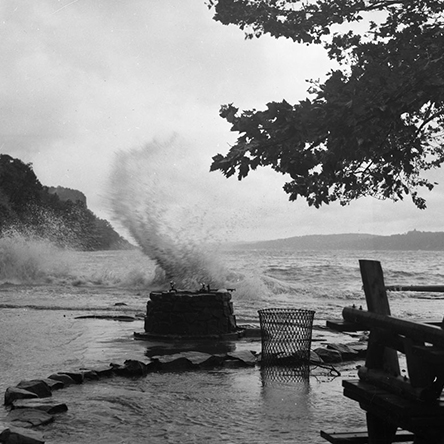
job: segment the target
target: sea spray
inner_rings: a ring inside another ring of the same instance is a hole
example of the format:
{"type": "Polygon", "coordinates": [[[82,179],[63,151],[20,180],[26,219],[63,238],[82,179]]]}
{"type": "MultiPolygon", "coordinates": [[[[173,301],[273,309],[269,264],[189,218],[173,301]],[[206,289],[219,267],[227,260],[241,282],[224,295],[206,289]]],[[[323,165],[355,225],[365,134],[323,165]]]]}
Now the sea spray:
{"type": "Polygon", "coordinates": [[[178,287],[191,289],[199,288],[202,284],[219,287],[227,284],[227,271],[218,259],[217,248],[217,229],[209,223],[208,210],[209,203],[214,201],[205,188],[205,181],[201,180],[201,171],[193,162],[186,148],[173,140],[167,143],[151,143],[142,148],[117,154],[113,171],[111,176],[109,200],[114,217],[125,227],[144,253],[157,265],[156,275],[154,281],[164,285],[173,280],[178,287]]]}
{"type": "Polygon", "coordinates": [[[12,283],[14,284],[48,282],[55,278],[59,278],[67,275],[69,269],[66,254],[49,241],[15,232],[11,230],[2,234],[0,241],[0,283],[12,283]]]}

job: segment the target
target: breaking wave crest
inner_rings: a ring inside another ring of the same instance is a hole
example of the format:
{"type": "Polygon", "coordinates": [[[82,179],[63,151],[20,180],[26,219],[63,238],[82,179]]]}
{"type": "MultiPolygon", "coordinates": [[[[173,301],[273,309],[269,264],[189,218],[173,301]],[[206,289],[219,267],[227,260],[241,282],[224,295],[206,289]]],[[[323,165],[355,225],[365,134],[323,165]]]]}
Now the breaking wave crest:
{"type": "Polygon", "coordinates": [[[154,265],[138,251],[131,251],[81,252],[59,247],[47,240],[10,231],[0,237],[0,284],[25,285],[57,284],[75,287],[91,286],[96,287],[147,288],[151,285],[154,275],[154,265]],[[90,267],[93,260],[95,267],[90,267]]]}
{"type": "Polygon", "coordinates": [[[157,265],[154,283],[166,283],[173,280],[179,288],[196,288],[203,284],[213,287],[226,286],[227,271],[218,258],[217,237],[220,232],[212,226],[211,217],[205,208],[208,203],[205,187],[205,181],[201,184],[199,168],[191,164],[185,148],[173,142],[164,144],[152,143],[141,149],[118,153],[111,178],[109,199],[114,217],[124,226],[141,249],[157,265]]]}
{"type": "Polygon", "coordinates": [[[66,256],[63,251],[55,246],[50,242],[38,238],[28,237],[12,231],[0,237],[0,283],[26,283],[47,282],[55,277],[59,278],[68,275],[69,266],[66,260],[66,256]]]}

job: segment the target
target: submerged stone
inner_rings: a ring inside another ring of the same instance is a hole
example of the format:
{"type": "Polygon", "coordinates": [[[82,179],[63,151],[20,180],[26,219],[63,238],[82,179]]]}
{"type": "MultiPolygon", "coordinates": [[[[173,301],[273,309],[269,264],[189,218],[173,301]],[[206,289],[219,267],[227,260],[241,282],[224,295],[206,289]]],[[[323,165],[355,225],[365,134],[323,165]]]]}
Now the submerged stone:
{"type": "Polygon", "coordinates": [[[110,364],[113,370],[117,375],[124,376],[145,376],[148,372],[146,364],[142,362],[135,360],[125,360],[124,365],[114,364],[110,364]]]}
{"type": "Polygon", "coordinates": [[[22,380],[17,386],[17,387],[31,392],[36,394],[36,395],[41,398],[53,396],[51,390],[47,384],[42,380],[22,380]]]}
{"type": "Polygon", "coordinates": [[[58,381],[63,382],[65,386],[75,384],[75,382],[70,376],[65,374],[61,374],[57,373],[58,374],[53,374],[49,376],[48,375],[48,379],[52,379],[58,381]]]}
{"type": "Polygon", "coordinates": [[[12,406],[13,409],[17,409],[30,408],[40,410],[52,415],[53,414],[66,412],[68,409],[67,404],[54,401],[53,399],[46,398],[44,399],[22,399],[13,401],[12,406]]]}
{"type": "Polygon", "coordinates": [[[103,366],[90,368],[88,369],[83,369],[81,370],[85,372],[85,378],[92,379],[97,379],[93,376],[91,378],[87,375],[97,375],[98,378],[105,377],[109,377],[113,375],[113,369],[111,366],[107,366],[103,366]]]}
{"type": "Polygon", "coordinates": [[[318,348],[313,351],[326,363],[338,363],[344,361],[340,352],[336,350],[324,348],[318,348]]]}
{"type": "Polygon", "coordinates": [[[178,354],[168,355],[153,357],[155,359],[159,362],[161,370],[166,371],[180,371],[192,369],[196,367],[191,361],[180,353],[178,354]]]}
{"type": "Polygon", "coordinates": [[[16,387],[8,387],[5,392],[4,400],[4,404],[7,405],[11,405],[14,400],[19,399],[23,399],[38,398],[38,396],[34,393],[27,390],[16,387]]]}
{"type": "Polygon", "coordinates": [[[14,426],[9,426],[6,428],[0,427],[1,432],[0,435],[0,442],[7,444],[44,444],[45,442],[42,433],[36,431],[14,426]]]}
{"type": "Polygon", "coordinates": [[[84,374],[85,373],[81,372],[62,371],[60,372],[56,373],[62,375],[66,375],[70,377],[76,384],[80,384],[83,383],[84,379],[84,374]]]}
{"type": "Polygon", "coordinates": [[[253,366],[256,364],[257,360],[256,356],[253,352],[246,350],[242,351],[238,351],[232,352],[227,353],[227,357],[233,359],[241,361],[246,365],[249,366],[253,366]]]}
{"type": "Polygon", "coordinates": [[[52,379],[46,378],[45,378],[41,380],[43,381],[47,384],[51,391],[62,389],[65,386],[63,382],[52,379]]]}
{"type": "Polygon", "coordinates": [[[54,419],[53,416],[41,410],[34,409],[30,408],[24,408],[22,409],[15,409],[10,412],[7,416],[7,421],[12,423],[17,426],[26,428],[39,426],[51,423],[54,419]]]}

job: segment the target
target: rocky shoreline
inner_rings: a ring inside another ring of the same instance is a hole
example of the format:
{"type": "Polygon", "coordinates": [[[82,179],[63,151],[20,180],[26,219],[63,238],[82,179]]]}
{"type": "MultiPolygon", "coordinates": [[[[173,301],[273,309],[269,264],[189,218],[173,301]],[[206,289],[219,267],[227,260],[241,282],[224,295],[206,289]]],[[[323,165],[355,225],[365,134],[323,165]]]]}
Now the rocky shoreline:
{"type": "MultiPolygon", "coordinates": [[[[16,386],[8,387],[5,392],[4,403],[7,414],[4,421],[0,423],[0,442],[6,444],[41,444],[45,443],[44,433],[39,429],[37,432],[34,428],[43,426],[54,421],[58,415],[62,414],[68,410],[68,404],[52,400],[52,393],[68,386],[107,379],[116,376],[133,378],[144,377],[153,372],[175,372],[200,369],[207,370],[226,367],[235,368],[260,366],[261,360],[260,352],[247,350],[241,350],[214,354],[191,350],[185,351],[165,350],[165,354],[151,356],[145,363],[138,360],[127,360],[122,364],[111,363],[107,366],[92,368],[82,368],[75,371],[62,371],[52,374],[46,378],[20,381],[16,386]]],[[[309,365],[313,366],[326,365],[363,359],[366,351],[366,343],[365,338],[346,343],[338,342],[323,342],[325,330],[323,329],[315,335],[314,343],[322,341],[322,346],[314,348],[311,352],[309,365]]],[[[242,329],[248,345],[253,343],[257,346],[260,342],[260,329],[243,325],[242,329]]]]}

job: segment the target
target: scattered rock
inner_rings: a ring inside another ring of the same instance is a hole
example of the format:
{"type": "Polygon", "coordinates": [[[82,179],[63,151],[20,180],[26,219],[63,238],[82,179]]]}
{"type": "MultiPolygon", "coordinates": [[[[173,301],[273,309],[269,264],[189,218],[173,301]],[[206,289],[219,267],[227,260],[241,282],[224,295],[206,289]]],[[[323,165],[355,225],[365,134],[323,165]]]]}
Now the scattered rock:
{"type": "Polygon", "coordinates": [[[322,358],[315,352],[314,351],[310,351],[310,362],[316,364],[322,364],[324,362],[322,358]]]}
{"type": "Polygon", "coordinates": [[[17,426],[26,428],[40,426],[51,423],[54,419],[53,416],[43,411],[30,408],[25,408],[21,409],[15,409],[10,411],[6,418],[7,421],[12,423],[17,426]]]}
{"type": "Polygon", "coordinates": [[[63,382],[52,379],[46,378],[45,378],[41,380],[46,383],[50,389],[52,391],[61,389],[65,386],[63,382]]]}
{"type": "Polygon", "coordinates": [[[51,397],[52,395],[51,389],[49,387],[43,380],[22,380],[17,386],[17,387],[28,391],[36,394],[40,398],[51,397]]]}
{"type": "Polygon", "coordinates": [[[323,360],[324,363],[338,363],[343,361],[342,356],[340,352],[336,350],[324,348],[318,348],[313,351],[323,360]]]}
{"type": "Polygon", "coordinates": [[[188,370],[192,369],[196,367],[190,360],[185,357],[180,353],[179,354],[167,355],[154,357],[151,359],[159,361],[161,371],[181,371],[188,370]]]}
{"type": "Polygon", "coordinates": [[[14,400],[19,399],[25,399],[38,398],[38,396],[34,393],[27,390],[16,387],[8,387],[5,392],[4,400],[4,404],[7,405],[11,405],[14,400]]]}
{"type": "Polygon", "coordinates": [[[0,442],[6,444],[44,444],[45,442],[42,433],[35,431],[18,427],[13,426],[9,426],[3,430],[0,434],[0,442]]]}
{"type": "Polygon", "coordinates": [[[126,360],[123,366],[118,364],[111,364],[113,370],[117,375],[133,377],[138,376],[144,376],[148,373],[147,366],[145,363],[135,360],[126,360]]]}
{"type": "Polygon", "coordinates": [[[195,351],[186,351],[188,352],[183,352],[179,354],[184,357],[190,361],[193,365],[197,366],[201,366],[211,359],[213,355],[206,353],[195,351]]]}
{"type": "Polygon", "coordinates": [[[82,369],[82,371],[85,371],[85,378],[87,378],[86,374],[93,374],[97,375],[98,378],[105,377],[109,377],[113,375],[113,369],[111,365],[107,366],[103,365],[105,366],[96,367],[88,369],[82,369]]]}
{"type": "Polygon", "coordinates": [[[73,381],[77,384],[79,384],[83,383],[84,379],[84,373],[82,372],[69,372],[61,371],[61,372],[56,373],[62,375],[66,375],[73,379],[73,381]]]}
{"type": "Polygon", "coordinates": [[[355,342],[346,344],[352,349],[357,352],[356,358],[360,359],[365,357],[367,352],[367,342],[365,341],[359,341],[355,342]]]}
{"type": "Polygon", "coordinates": [[[67,412],[68,408],[66,404],[57,402],[51,399],[46,398],[44,399],[22,399],[13,401],[12,406],[13,409],[17,409],[30,408],[40,410],[52,415],[53,414],[67,412]]]}
{"type": "Polygon", "coordinates": [[[82,373],[84,381],[85,380],[98,380],[99,378],[99,374],[93,370],[89,369],[80,369],[81,374],[82,373]]]}
{"type": "Polygon", "coordinates": [[[351,360],[356,358],[358,354],[358,352],[347,345],[345,344],[344,344],[331,343],[327,344],[327,349],[334,350],[338,351],[341,355],[342,356],[342,360],[351,360]]]}
{"type": "Polygon", "coordinates": [[[251,351],[246,350],[242,351],[238,351],[227,353],[227,358],[232,359],[240,361],[243,363],[247,366],[254,366],[256,363],[256,357],[251,351]]]}
{"type": "Polygon", "coordinates": [[[48,379],[51,379],[62,382],[64,385],[65,386],[75,384],[75,382],[69,375],[65,374],[53,374],[49,376],[48,379]]]}

